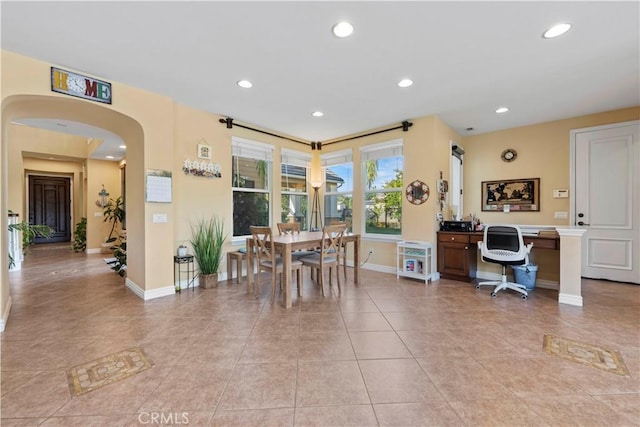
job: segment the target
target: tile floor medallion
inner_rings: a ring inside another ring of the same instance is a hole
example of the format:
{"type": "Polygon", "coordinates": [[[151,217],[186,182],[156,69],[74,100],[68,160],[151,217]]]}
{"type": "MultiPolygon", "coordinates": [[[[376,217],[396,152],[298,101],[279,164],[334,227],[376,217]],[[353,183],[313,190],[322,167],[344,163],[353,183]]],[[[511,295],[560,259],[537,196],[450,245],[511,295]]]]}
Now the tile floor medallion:
{"type": "Polygon", "coordinates": [[[67,371],[67,377],[72,397],[78,396],[144,371],[154,366],[153,362],[149,360],[141,348],[136,347],[114,353],[74,367],[67,371]]]}
{"type": "Polygon", "coordinates": [[[562,338],[547,334],[544,335],[543,347],[547,354],[556,356],[579,363],[620,375],[630,377],[630,375],[619,352],[614,349],[609,349],[589,344],[562,338]]]}

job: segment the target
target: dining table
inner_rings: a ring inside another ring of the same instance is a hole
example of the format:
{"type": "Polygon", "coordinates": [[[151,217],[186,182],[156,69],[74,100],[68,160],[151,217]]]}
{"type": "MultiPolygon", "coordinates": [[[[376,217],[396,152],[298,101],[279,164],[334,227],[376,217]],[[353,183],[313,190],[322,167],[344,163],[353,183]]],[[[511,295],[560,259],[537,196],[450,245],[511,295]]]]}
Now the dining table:
{"type": "MultiPolygon", "coordinates": [[[[285,308],[291,308],[292,304],[291,287],[291,268],[292,252],[299,250],[307,250],[310,248],[317,248],[322,246],[323,231],[302,231],[293,233],[273,236],[274,245],[276,252],[281,254],[283,262],[282,281],[282,287],[284,291],[285,308]]],[[[359,284],[360,254],[360,234],[346,233],[343,236],[343,244],[345,244],[345,253],[347,248],[346,244],[352,243],[354,248],[353,262],[354,264],[354,282],[359,284]]],[[[247,266],[253,266],[255,254],[253,238],[249,237],[246,241],[247,259],[247,266]]],[[[249,293],[254,293],[254,273],[253,268],[247,268],[247,289],[249,293]]]]}

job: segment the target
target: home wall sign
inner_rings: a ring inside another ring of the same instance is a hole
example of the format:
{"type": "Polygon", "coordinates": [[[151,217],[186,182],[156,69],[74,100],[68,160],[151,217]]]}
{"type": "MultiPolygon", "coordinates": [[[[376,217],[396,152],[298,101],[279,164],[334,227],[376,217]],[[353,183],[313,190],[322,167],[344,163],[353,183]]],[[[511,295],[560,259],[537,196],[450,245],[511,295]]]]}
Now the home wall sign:
{"type": "Polygon", "coordinates": [[[51,90],[55,92],[94,101],[108,104],[112,104],[112,92],[111,83],[78,74],[53,67],[51,67],[51,90]]]}
{"type": "Polygon", "coordinates": [[[222,178],[220,165],[218,163],[214,163],[207,161],[193,161],[189,159],[185,159],[183,166],[183,172],[187,175],[191,175],[204,177],[209,178],[222,178]]]}

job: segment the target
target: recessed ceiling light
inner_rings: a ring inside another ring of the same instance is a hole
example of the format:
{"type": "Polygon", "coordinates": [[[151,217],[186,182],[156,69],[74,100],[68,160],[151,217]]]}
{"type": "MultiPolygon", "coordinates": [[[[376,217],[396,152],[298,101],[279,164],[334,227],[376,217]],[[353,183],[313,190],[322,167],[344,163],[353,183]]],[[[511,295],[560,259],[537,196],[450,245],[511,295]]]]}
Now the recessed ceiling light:
{"type": "Polygon", "coordinates": [[[128,148],[125,146],[127,145],[120,145],[119,148],[124,149],[128,148]]]}
{"type": "Polygon", "coordinates": [[[325,114],[324,113],[320,111],[316,111],[312,113],[312,116],[315,117],[321,117],[325,114]]]}
{"type": "Polygon", "coordinates": [[[472,127],[468,127],[467,126],[466,131],[472,131],[475,129],[472,127]]]}
{"type": "Polygon", "coordinates": [[[105,157],[105,158],[110,159],[114,159],[114,156],[108,155],[106,156],[105,157]]]}
{"type": "Polygon", "coordinates": [[[509,108],[507,107],[500,107],[496,109],[495,112],[499,114],[505,113],[509,111],[509,108]]]}
{"type": "Polygon", "coordinates": [[[335,36],[340,38],[344,38],[350,36],[353,32],[354,29],[352,25],[348,22],[341,22],[337,24],[335,24],[332,28],[332,30],[335,36]]]}
{"type": "Polygon", "coordinates": [[[567,23],[561,23],[553,26],[544,32],[542,36],[544,38],[554,38],[559,36],[565,33],[571,28],[571,24],[567,23]]]}
{"type": "Polygon", "coordinates": [[[402,88],[408,87],[414,84],[413,80],[409,79],[404,79],[399,82],[398,81],[398,86],[402,88]]]}
{"type": "Polygon", "coordinates": [[[251,88],[253,85],[250,81],[246,80],[239,80],[237,83],[237,85],[243,88],[251,88]]]}

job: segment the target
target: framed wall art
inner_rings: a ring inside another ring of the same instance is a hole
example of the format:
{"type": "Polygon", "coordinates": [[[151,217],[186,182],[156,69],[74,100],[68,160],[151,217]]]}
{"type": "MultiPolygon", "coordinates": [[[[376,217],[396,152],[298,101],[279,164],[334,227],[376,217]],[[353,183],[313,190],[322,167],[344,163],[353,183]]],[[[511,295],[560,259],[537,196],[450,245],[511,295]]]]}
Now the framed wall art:
{"type": "Polygon", "coordinates": [[[211,148],[209,145],[205,144],[198,144],[197,149],[197,157],[201,159],[211,160],[212,156],[211,153],[211,148]]]}
{"type": "Polygon", "coordinates": [[[482,197],[482,211],[540,211],[540,178],[527,178],[525,179],[518,179],[487,181],[481,183],[482,187],[481,191],[482,197]]]}

